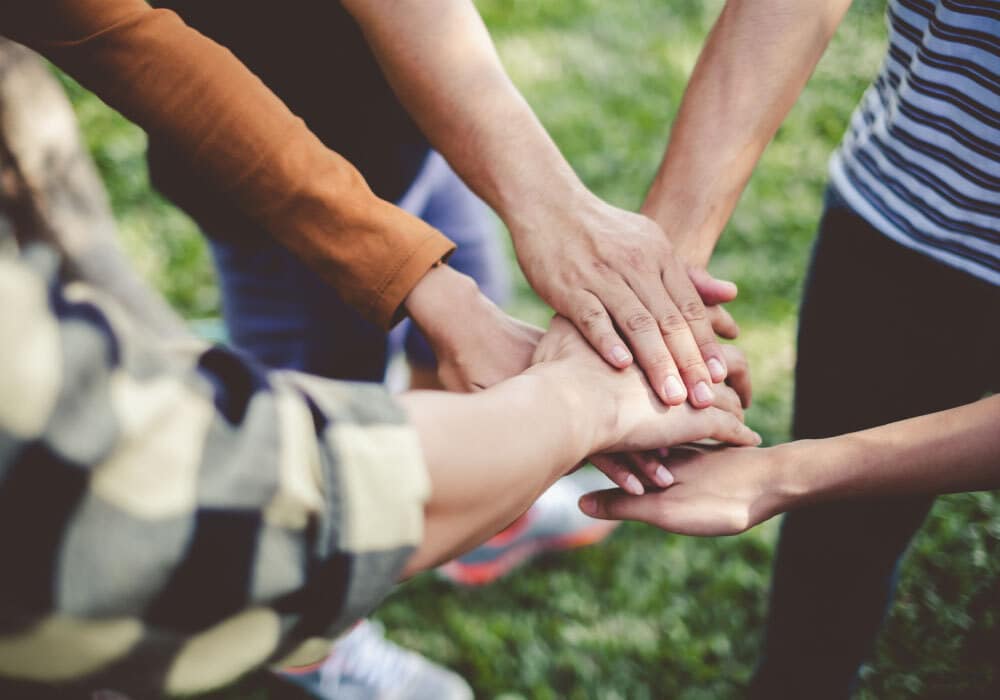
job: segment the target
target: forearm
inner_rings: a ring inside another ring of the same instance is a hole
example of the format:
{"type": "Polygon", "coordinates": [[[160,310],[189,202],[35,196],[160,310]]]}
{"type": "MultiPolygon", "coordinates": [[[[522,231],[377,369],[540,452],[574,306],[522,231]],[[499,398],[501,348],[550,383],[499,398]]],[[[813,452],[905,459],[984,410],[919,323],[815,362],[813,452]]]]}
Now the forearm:
{"type": "Polygon", "coordinates": [[[829,439],[794,443],[776,449],[785,451],[781,458],[785,473],[782,478],[783,488],[790,507],[823,500],[859,497],[895,496],[945,493],[1000,488],[1000,396],[995,396],[968,405],[829,439]]]}
{"type": "Polygon", "coordinates": [[[358,22],[395,91],[437,150],[441,152],[469,186],[514,228],[519,221],[542,216],[554,208],[570,208],[574,202],[590,196],[504,70],[486,28],[470,0],[402,0],[387,9],[384,3],[371,0],[345,0],[344,4],[358,22]]]}
{"type": "Polygon", "coordinates": [[[484,541],[525,511],[547,487],[585,457],[591,436],[582,424],[584,412],[576,409],[567,392],[536,373],[517,376],[483,392],[462,395],[437,392],[412,392],[399,398],[418,433],[431,482],[431,497],[425,509],[425,530],[422,544],[407,566],[407,574],[433,566],[484,541]]]}
{"type": "Polygon", "coordinates": [[[670,142],[642,209],[662,227],[690,264],[704,267],[759,157],[802,90],[849,5],[851,0],[729,0],[709,35],[690,80],[671,133],[670,142]]]}
{"type": "Polygon", "coordinates": [[[429,267],[454,247],[440,234],[421,221],[373,195],[358,172],[348,162],[329,150],[250,72],[231,53],[182,23],[172,12],[151,9],[143,0],[47,0],[33,3],[11,3],[0,11],[1,31],[37,49],[118,110],[173,147],[222,196],[227,197],[312,266],[342,293],[344,299],[378,324],[389,325],[404,298],[429,267]]]}

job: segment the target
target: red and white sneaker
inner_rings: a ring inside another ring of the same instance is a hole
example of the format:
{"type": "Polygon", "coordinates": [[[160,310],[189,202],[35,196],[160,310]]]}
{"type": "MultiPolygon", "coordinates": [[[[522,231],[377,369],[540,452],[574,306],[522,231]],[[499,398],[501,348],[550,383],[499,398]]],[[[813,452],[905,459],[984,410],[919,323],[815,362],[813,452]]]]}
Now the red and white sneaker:
{"type": "Polygon", "coordinates": [[[604,539],[618,526],[619,522],[594,519],[582,513],[576,503],[583,494],[615,486],[603,474],[591,468],[585,468],[560,479],[544,493],[526,513],[504,530],[474,550],[437,568],[441,576],[455,583],[470,586],[484,585],[493,582],[542,552],[574,549],[596,543],[604,539]]]}

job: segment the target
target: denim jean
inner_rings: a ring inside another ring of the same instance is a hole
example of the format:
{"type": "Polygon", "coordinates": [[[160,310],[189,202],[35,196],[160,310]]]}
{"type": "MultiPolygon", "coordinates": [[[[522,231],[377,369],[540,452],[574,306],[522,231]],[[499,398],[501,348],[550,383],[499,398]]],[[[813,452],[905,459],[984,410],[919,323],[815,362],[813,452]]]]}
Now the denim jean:
{"type": "MultiPolygon", "coordinates": [[[[363,381],[383,381],[389,353],[403,345],[411,361],[426,367],[435,367],[434,356],[425,338],[406,320],[389,335],[365,319],[343,301],[332,287],[323,282],[307,265],[261,231],[242,236],[209,236],[223,299],[223,314],[232,344],[270,366],[300,370],[333,378],[363,381]]],[[[442,231],[458,245],[448,264],[475,279],[486,296],[502,304],[510,291],[506,259],[498,236],[497,224],[486,205],[467,189],[439,154],[431,152],[414,182],[397,204],[442,231]]]]}
{"type": "MultiPolygon", "coordinates": [[[[831,189],[828,194],[800,311],[793,431],[794,438],[819,438],[859,430],[972,402],[1000,388],[1000,289],[896,243],[866,223],[831,189]]],[[[847,698],[856,686],[859,667],[870,654],[891,600],[901,557],[932,506],[933,497],[902,497],[831,503],[794,511],[784,517],[775,560],[765,646],[750,692],[754,698],[847,698]]]]}

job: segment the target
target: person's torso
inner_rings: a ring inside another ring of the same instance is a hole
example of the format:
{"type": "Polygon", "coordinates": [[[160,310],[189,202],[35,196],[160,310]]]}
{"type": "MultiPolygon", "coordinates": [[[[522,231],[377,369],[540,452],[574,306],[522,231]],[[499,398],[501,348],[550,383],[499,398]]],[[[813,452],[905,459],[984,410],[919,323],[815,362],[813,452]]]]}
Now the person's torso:
{"type": "Polygon", "coordinates": [[[831,161],[832,180],[850,206],[879,230],[899,242],[1000,286],[1000,3],[977,0],[890,0],[888,7],[889,49],[878,76],[861,99],[840,148],[831,161]]]}
{"type": "MultiPolygon", "coordinates": [[[[176,11],[187,24],[231,50],[254,73],[330,148],[357,167],[377,195],[390,201],[398,201],[417,174],[429,150],[429,144],[394,95],[356,23],[337,0],[155,0],[154,5],[176,11]]],[[[211,183],[201,183],[189,165],[177,159],[169,145],[151,141],[149,151],[150,172],[155,186],[210,229],[226,228],[241,220],[237,212],[224,210],[218,199],[206,195],[211,183]]]]}

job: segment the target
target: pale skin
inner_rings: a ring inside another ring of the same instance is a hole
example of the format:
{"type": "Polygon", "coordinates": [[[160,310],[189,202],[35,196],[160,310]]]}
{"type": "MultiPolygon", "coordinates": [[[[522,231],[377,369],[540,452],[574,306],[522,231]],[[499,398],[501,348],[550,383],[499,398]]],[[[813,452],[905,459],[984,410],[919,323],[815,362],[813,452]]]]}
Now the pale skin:
{"type": "MultiPolygon", "coordinates": [[[[429,568],[479,544],[524,512],[546,488],[592,453],[653,450],[706,437],[741,446],[759,444],[759,438],[731,411],[716,407],[695,410],[689,405],[666,407],[635,367],[617,370],[604,363],[569,322],[557,317],[538,346],[531,369],[484,391],[466,395],[437,392],[409,392],[399,398],[417,431],[432,483],[432,495],[426,507],[425,537],[406,569],[407,575],[429,568]]],[[[735,391],[720,383],[715,391],[731,407],[739,404],[735,391]]]]}
{"type": "MultiPolygon", "coordinates": [[[[726,359],[712,326],[731,336],[735,325],[720,309],[707,309],[702,299],[726,302],[735,296],[735,287],[700,272],[692,276],[661,229],[647,217],[610,206],[595,196],[582,184],[506,74],[474,5],[468,0],[402,0],[389,4],[372,0],[346,0],[344,6],[358,22],[397,94],[432,142],[468,185],[500,214],[510,230],[521,267],[532,286],[558,313],[570,319],[609,365],[622,369],[637,361],[661,401],[672,406],[688,400],[697,407],[713,404],[713,383],[722,381],[727,374],[726,359]]],[[[479,317],[453,306],[453,313],[466,319],[447,330],[461,335],[446,345],[461,348],[485,328],[493,338],[512,333],[501,345],[516,346],[523,342],[522,332],[489,313],[479,317]]],[[[503,374],[505,360],[499,352],[473,355],[489,374],[503,374]]],[[[407,310],[425,331],[440,321],[408,301],[407,310]]],[[[480,382],[461,379],[457,384],[469,386],[480,382]]]]}
{"type": "Polygon", "coordinates": [[[582,497],[581,510],[594,517],[643,521],[669,531],[689,535],[728,535],[740,533],[778,514],[798,507],[831,500],[940,494],[1000,488],[1000,395],[963,406],[846,435],[818,440],[804,440],[764,449],[674,450],[669,464],[675,481],[669,489],[636,497],[609,490],[582,497]]]}
{"type": "Polygon", "coordinates": [[[850,0],[729,0],[706,41],[684,95],[664,157],[641,210],[661,226],[686,262],[696,268],[704,268],[761,154],[801,92],[850,5],[850,0]]]}

